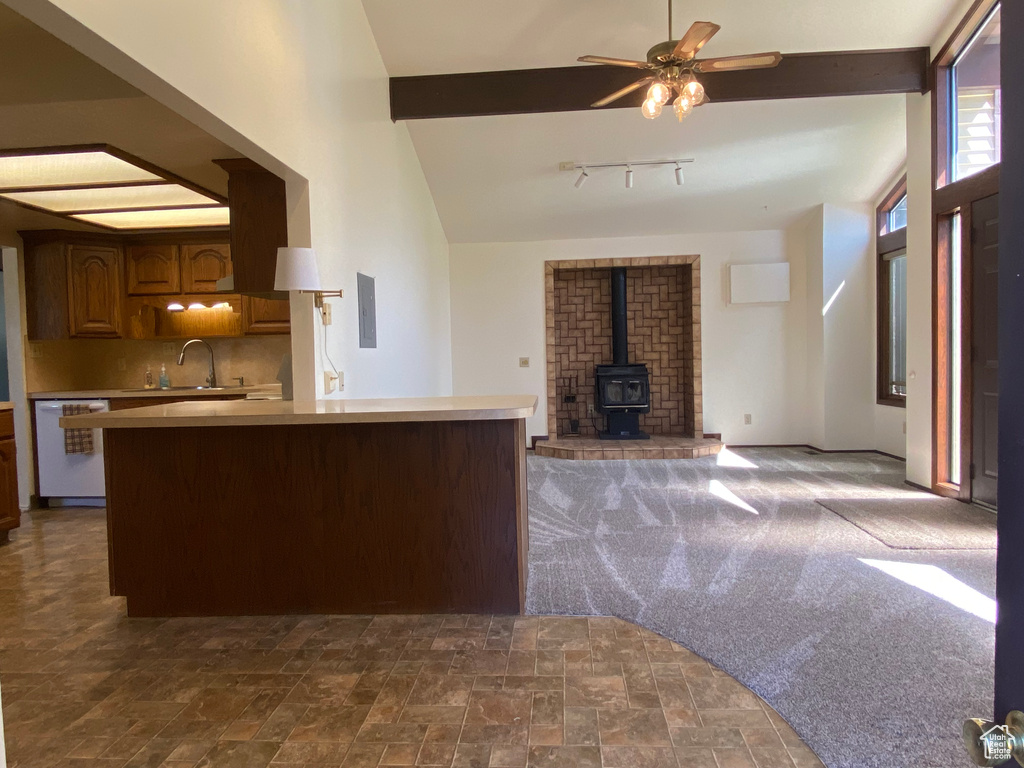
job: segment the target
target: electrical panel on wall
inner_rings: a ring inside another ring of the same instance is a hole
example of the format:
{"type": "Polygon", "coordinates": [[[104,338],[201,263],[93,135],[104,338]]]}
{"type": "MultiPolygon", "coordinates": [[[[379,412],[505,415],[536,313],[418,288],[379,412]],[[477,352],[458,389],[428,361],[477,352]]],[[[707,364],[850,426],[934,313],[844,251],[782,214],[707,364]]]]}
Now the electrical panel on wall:
{"type": "Polygon", "coordinates": [[[358,311],[359,315],[359,348],[377,348],[375,299],[375,279],[357,272],[358,311]]]}
{"type": "Polygon", "coordinates": [[[790,266],[788,262],[760,264],[730,265],[730,304],[769,303],[788,302],[790,298],[790,266]]]}

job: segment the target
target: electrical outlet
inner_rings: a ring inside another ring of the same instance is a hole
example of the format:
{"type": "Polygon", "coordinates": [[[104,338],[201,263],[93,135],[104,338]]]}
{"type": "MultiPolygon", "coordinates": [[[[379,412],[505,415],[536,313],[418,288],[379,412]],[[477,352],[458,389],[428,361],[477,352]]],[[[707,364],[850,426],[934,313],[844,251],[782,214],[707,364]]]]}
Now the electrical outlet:
{"type": "Polygon", "coordinates": [[[322,308],[322,318],[324,326],[328,326],[332,324],[332,316],[331,305],[329,302],[325,301],[322,308]]]}
{"type": "Polygon", "coordinates": [[[117,358],[117,369],[120,371],[126,371],[127,367],[126,360],[125,358],[117,358]]]}
{"type": "Polygon", "coordinates": [[[526,368],[530,367],[530,357],[519,357],[519,367],[526,368]]]}
{"type": "Polygon", "coordinates": [[[744,414],[744,425],[751,425],[752,423],[752,415],[750,414],[744,414]]]}
{"type": "Polygon", "coordinates": [[[587,406],[587,411],[588,415],[593,416],[595,413],[595,408],[593,403],[588,403],[587,406]]]}
{"type": "Polygon", "coordinates": [[[339,377],[332,372],[328,371],[324,371],[324,393],[329,394],[333,393],[339,377]]]}
{"type": "Polygon", "coordinates": [[[337,385],[338,391],[344,391],[345,387],[344,376],[344,371],[339,371],[337,377],[337,385]]]}
{"type": "Polygon", "coordinates": [[[174,342],[165,342],[162,346],[162,351],[164,355],[176,355],[176,350],[174,342]]]}

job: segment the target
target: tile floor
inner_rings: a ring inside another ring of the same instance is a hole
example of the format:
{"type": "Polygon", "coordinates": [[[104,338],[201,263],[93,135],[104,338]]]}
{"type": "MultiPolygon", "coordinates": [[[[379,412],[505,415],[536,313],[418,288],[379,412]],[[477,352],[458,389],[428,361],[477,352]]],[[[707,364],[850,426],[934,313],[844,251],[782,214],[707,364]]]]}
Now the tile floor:
{"type": "Polygon", "coordinates": [[[120,599],[107,596],[105,521],[102,511],[70,509],[31,514],[0,550],[0,680],[10,768],[101,768],[236,768],[405,765],[513,768],[521,766],[599,768],[787,768],[822,765],[766,703],[697,656],[651,632],[615,618],[447,616],[277,617],[201,619],[127,619],[120,599]]]}

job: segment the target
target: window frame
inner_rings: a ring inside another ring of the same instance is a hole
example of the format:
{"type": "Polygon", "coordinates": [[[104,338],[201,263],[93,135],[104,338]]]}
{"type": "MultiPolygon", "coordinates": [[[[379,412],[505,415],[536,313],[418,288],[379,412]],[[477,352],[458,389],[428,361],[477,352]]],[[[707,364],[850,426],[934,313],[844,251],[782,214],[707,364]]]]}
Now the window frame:
{"type": "Polygon", "coordinates": [[[981,29],[1000,0],[976,0],[933,60],[930,70],[930,83],[932,90],[932,367],[932,492],[965,501],[971,501],[970,464],[973,456],[972,435],[972,356],[970,323],[962,320],[972,314],[971,210],[973,202],[999,192],[1000,163],[958,181],[953,181],[954,144],[951,129],[955,113],[952,68],[961,53],[981,29]],[[957,431],[960,447],[960,483],[955,482],[949,467],[952,452],[951,437],[954,388],[950,371],[955,343],[960,351],[959,401],[961,422],[957,431]],[[952,290],[953,220],[959,213],[961,228],[960,254],[961,317],[959,338],[951,338],[953,323],[949,302],[952,290]]]}
{"type": "Polygon", "coordinates": [[[876,391],[876,401],[878,405],[906,408],[906,395],[892,394],[890,386],[890,361],[891,357],[890,334],[891,303],[890,280],[891,255],[907,250],[907,227],[889,232],[890,213],[907,194],[907,177],[905,173],[876,209],[876,274],[877,278],[876,295],[877,322],[876,367],[877,376],[876,391]]]}

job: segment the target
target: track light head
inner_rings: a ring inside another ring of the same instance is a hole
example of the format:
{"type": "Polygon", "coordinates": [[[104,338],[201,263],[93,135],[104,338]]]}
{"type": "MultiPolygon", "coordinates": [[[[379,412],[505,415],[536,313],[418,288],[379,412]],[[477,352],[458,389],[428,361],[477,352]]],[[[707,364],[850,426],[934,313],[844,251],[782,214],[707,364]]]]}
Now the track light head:
{"type": "Polygon", "coordinates": [[[627,189],[633,188],[633,171],[631,167],[627,165],[625,180],[625,184],[627,189]]]}
{"type": "Polygon", "coordinates": [[[675,169],[675,177],[677,186],[682,186],[684,183],[684,179],[683,172],[681,167],[677,162],[675,169]]]}
{"type": "Polygon", "coordinates": [[[581,188],[589,177],[588,170],[584,167],[579,177],[575,183],[575,187],[578,189],[581,188]]]}

